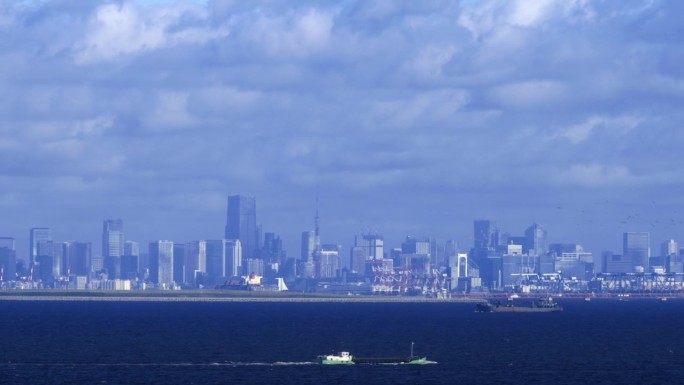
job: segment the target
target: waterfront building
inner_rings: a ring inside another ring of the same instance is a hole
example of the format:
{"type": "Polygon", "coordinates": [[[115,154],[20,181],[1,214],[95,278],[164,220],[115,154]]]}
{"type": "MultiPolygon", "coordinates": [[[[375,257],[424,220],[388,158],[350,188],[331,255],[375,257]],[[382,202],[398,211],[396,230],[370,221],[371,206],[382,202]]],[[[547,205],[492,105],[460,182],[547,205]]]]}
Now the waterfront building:
{"type": "Polygon", "coordinates": [[[180,284],[180,283],[184,282],[185,274],[185,250],[186,244],[178,243],[174,243],[173,248],[173,281],[180,284]]]}
{"type": "Polygon", "coordinates": [[[542,227],[536,223],[534,223],[526,229],[525,234],[524,252],[530,255],[544,255],[547,251],[547,231],[542,227]]]}
{"type": "Polygon", "coordinates": [[[666,258],[666,268],[668,273],[684,273],[684,254],[681,249],[678,253],[668,255],[666,258]]]}
{"type": "Polygon", "coordinates": [[[423,238],[419,239],[407,236],[405,240],[401,246],[402,250],[402,254],[416,254],[431,255],[431,243],[429,238],[423,238]]]}
{"type": "Polygon", "coordinates": [[[125,241],[124,246],[124,255],[132,255],[139,256],[140,254],[139,242],[133,241],[125,241]]]}
{"type": "Polygon", "coordinates": [[[496,226],[496,222],[489,220],[474,220],[474,249],[489,249],[494,250],[498,245],[499,231],[496,226]]]}
{"type": "Polygon", "coordinates": [[[225,271],[226,271],[225,264],[226,260],[225,253],[225,240],[205,240],[206,266],[206,282],[212,286],[219,283],[226,278],[225,271]]]}
{"type": "MultiPolygon", "coordinates": [[[[227,277],[231,277],[238,276],[242,272],[243,258],[241,241],[238,239],[233,240],[227,240],[224,242],[225,254],[225,271],[224,275],[227,277]]],[[[259,259],[261,262],[261,270],[258,274],[263,276],[263,259],[259,259]]]]}
{"type": "Polygon", "coordinates": [[[121,276],[123,279],[132,280],[136,278],[141,271],[140,268],[140,252],[139,243],[134,241],[124,241],[124,253],[121,257],[121,276]]]}
{"type": "Polygon", "coordinates": [[[630,255],[624,255],[616,254],[610,251],[603,251],[601,258],[601,266],[602,264],[601,272],[604,273],[621,274],[626,273],[630,273],[634,272],[633,262],[630,255]]]}
{"type": "Polygon", "coordinates": [[[30,261],[31,263],[35,262],[36,258],[39,254],[38,253],[38,244],[42,242],[50,241],[52,240],[51,229],[46,227],[39,227],[30,229],[30,250],[29,248],[30,256],[30,261]]]}
{"type": "Polygon", "coordinates": [[[340,268],[340,254],[341,246],[334,244],[324,244],[317,252],[317,268],[316,277],[321,278],[335,278],[339,276],[340,268]]]}
{"type": "Polygon", "coordinates": [[[121,219],[108,219],[103,221],[102,240],[102,256],[104,260],[104,267],[107,271],[109,279],[121,278],[121,257],[124,253],[124,245],[123,222],[121,219]]]}
{"type": "Polygon", "coordinates": [[[637,272],[641,271],[642,272],[646,271],[649,267],[650,249],[650,234],[647,232],[625,232],[623,235],[623,255],[631,259],[632,263],[633,271],[637,272]]]}
{"type": "Polygon", "coordinates": [[[66,275],[87,276],[91,270],[92,254],[92,250],[91,243],[87,242],[69,241],[65,241],[62,245],[64,261],[65,265],[62,270],[66,275]]]}
{"type": "Polygon", "coordinates": [[[185,266],[183,282],[192,286],[197,286],[199,277],[206,272],[207,255],[206,254],[206,241],[201,240],[199,241],[193,241],[185,244],[184,254],[185,260],[184,264],[185,266]]]}
{"type": "Polygon", "coordinates": [[[270,232],[266,232],[264,235],[264,241],[263,246],[261,249],[260,258],[269,263],[283,263],[286,259],[286,253],[283,249],[283,244],[281,238],[274,233],[270,232]]]}
{"type": "Polygon", "coordinates": [[[239,239],[242,247],[243,256],[247,258],[251,258],[255,256],[259,247],[258,232],[256,218],[256,207],[255,198],[240,195],[228,196],[227,218],[225,230],[225,239],[239,239]]]}
{"type": "MultiPolygon", "coordinates": [[[[255,275],[258,276],[263,277],[263,273],[265,269],[264,260],[260,259],[254,258],[250,259],[243,260],[244,266],[242,266],[243,274],[247,276],[255,275]]],[[[230,277],[241,276],[236,274],[232,275],[230,277]]]]}
{"type": "Polygon", "coordinates": [[[37,245],[37,251],[35,259],[38,263],[41,271],[44,277],[57,277],[64,275],[62,271],[63,261],[63,247],[61,243],[54,242],[50,239],[45,241],[40,241],[37,245]],[[49,258],[42,258],[42,262],[40,256],[49,258]]]}
{"type": "Polygon", "coordinates": [[[301,249],[300,260],[304,262],[308,261],[313,258],[313,254],[315,249],[315,231],[303,231],[301,238],[301,249]]]}
{"type": "Polygon", "coordinates": [[[503,255],[501,260],[502,264],[502,281],[501,283],[503,287],[515,287],[521,285],[524,281],[527,275],[538,273],[537,268],[539,265],[539,257],[536,255],[531,255],[524,253],[522,245],[509,244],[507,248],[507,252],[503,255]]]}
{"type": "Polygon", "coordinates": [[[15,239],[12,237],[0,237],[0,278],[4,281],[12,281],[16,280],[16,267],[17,263],[15,245],[15,239]]]}
{"type": "Polygon", "coordinates": [[[365,265],[367,258],[367,252],[365,248],[360,246],[353,246],[350,250],[350,269],[354,272],[361,274],[365,274],[365,265]]]}
{"type": "Polygon", "coordinates": [[[169,240],[159,240],[149,243],[149,266],[150,273],[149,277],[150,281],[158,285],[158,287],[163,289],[170,288],[173,283],[173,270],[174,242],[169,240]]]}

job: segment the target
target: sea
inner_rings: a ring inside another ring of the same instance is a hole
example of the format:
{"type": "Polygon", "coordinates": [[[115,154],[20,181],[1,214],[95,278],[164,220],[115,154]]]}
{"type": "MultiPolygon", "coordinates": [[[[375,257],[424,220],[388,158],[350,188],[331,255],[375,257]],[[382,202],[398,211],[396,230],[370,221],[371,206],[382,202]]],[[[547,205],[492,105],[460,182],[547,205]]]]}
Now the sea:
{"type": "Polygon", "coordinates": [[[436,303],[178,302],[32,301],[0,301],[0,384],[404,384],[681,384],[684,368],[684,300],[671,299],[665,302],[654,300],[591,300],[561,300],[563,313],[475,313],[473,303],[436,303]],[[426,355],[430,363],[425,365],[376,365],[334,366],[316,364],[316,356],[346,350],[358,356],[404,356],[410,354],[411,343],[416,355],[426,355]]]}

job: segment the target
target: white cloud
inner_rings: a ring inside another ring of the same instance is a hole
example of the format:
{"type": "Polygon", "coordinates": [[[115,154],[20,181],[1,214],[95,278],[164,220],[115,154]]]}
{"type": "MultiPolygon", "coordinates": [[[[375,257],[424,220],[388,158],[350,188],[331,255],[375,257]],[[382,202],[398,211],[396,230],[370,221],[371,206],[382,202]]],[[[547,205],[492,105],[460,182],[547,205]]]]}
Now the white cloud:
{"type": "Polygon", "coordinates": [[[303,10],[292,11],[284,15],[261,14],[253,20],[247,20],[248,24],[246,27],[251,40],[267,52],[274,56],[285,55],[291,55],[297,57],[305,56],[326,48],[331,37],[332,28],[334,24],[334,11],[310,8],[303,10]]]}
{"type": "Polygon", "coordinates": [[[613,131],[619,135],[623,135],[638,126],[644,119],[634,116],[626,115],[618,117],[593,116],[582,123],[565,127],[557,131],[549,137],[550,140],[557,139],[564,139],[576,144],[586,141],[597,128],[601,128],[613,131]]]}
{"type": "Polygon", "coordinates": [[[214,29],[209,27],[195,28],[191,27],[179,28],[178,24],[183,18],[206,19],[208,15],[204,7],[183,3],[147,9],[141,9],[128,2],[120,4],[106,4],[99,7],[90,22],[90,30],[86,32],[86,38],[77,45],[76,63],[88,63],[103,60],[111,60],[139,52],[155,50],[166,46],[187,43],[200,44],[210,40],[224,37],[228,35],[228,29],[224,26],[214,29]]]}

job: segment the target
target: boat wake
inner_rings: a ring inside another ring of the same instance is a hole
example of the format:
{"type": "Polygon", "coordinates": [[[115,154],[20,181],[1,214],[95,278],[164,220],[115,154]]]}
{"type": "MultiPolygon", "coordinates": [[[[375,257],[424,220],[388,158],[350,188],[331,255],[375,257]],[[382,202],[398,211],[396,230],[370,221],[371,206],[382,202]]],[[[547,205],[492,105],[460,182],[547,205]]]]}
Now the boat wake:
{"type": "Polygon", "coordinates": [[[25,366],[34,367],[58,367],[62,366],[69,367],[85,367],[89,366],[96,367],[204,367],[225,366],[230,367],[261,366],[273,367],[282,366],[296,366],[313,365],[317,363],[313,362],[279,362],[217,362],[199,363],[195,362],[175,363],[65,363],[16,363],[12,362],[0,364],[0,367],[4,366],[17,367],[25,366]]]}

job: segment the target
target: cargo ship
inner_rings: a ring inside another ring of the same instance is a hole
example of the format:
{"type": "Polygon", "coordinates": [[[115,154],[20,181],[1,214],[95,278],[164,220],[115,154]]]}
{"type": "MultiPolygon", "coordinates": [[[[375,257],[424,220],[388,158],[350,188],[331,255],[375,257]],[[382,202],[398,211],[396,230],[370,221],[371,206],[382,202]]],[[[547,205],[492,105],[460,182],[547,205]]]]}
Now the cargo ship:
{"type": "Polygon", "coordinates": [[[495,312],[518,313],[529,313],[552,312],[562,312],[563,308],[550,297],[543,297],[536,301],[524,306],[515,305],[511,299],[507,303],[503,304],[499,301],[493,302],[487,302],[487,301],[476,304],[476,312],[495,312]]]}
{"type": "Polygon", "coordinates": [[[318,356],[318,362],[322,364],[331,365],[341,365],[364,364],[425,364],[428,362],[426,356],[417,356],[413,354],[413,342],[411,348],[411,355],[400,357],[373,357],[367,358],[354,356],[348,352],[345,351],[338,354],[334,354],[318,356]]]}

